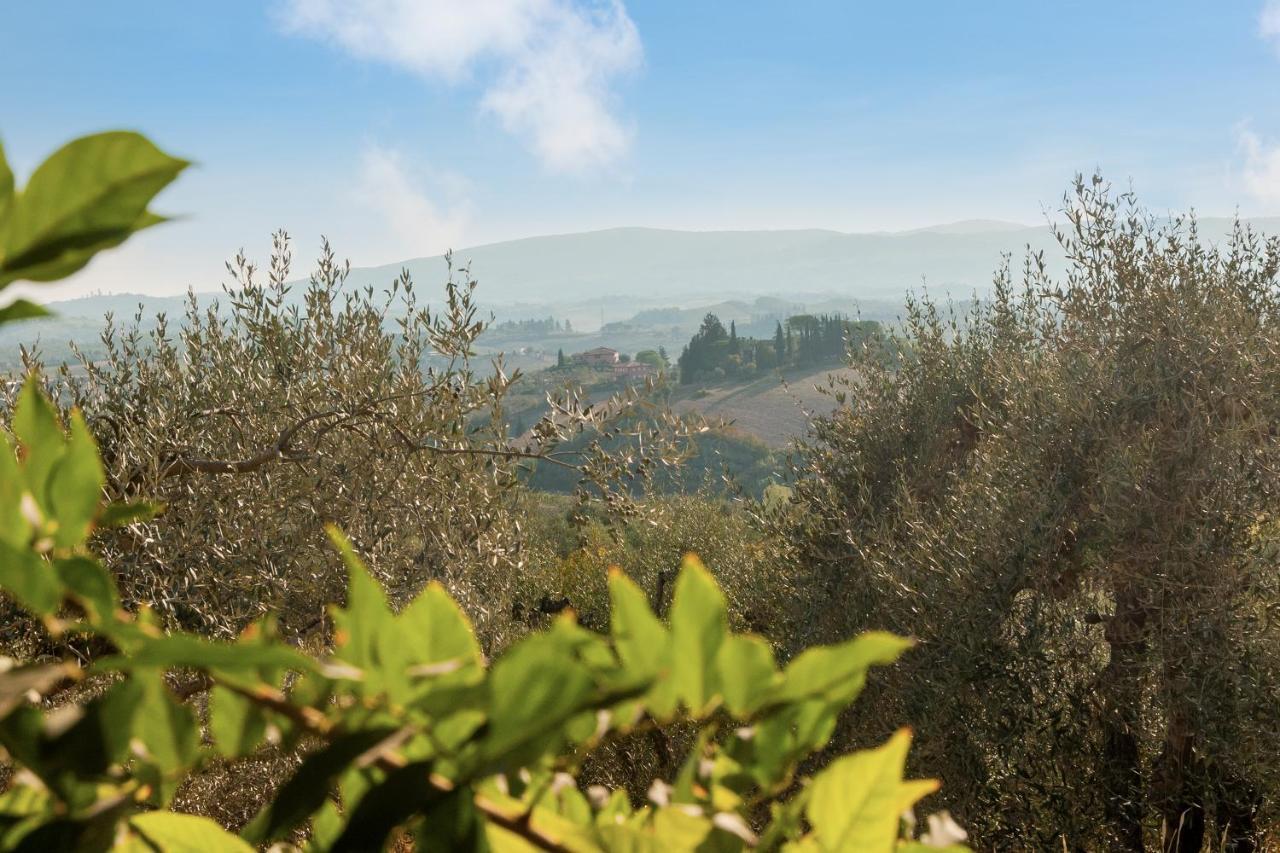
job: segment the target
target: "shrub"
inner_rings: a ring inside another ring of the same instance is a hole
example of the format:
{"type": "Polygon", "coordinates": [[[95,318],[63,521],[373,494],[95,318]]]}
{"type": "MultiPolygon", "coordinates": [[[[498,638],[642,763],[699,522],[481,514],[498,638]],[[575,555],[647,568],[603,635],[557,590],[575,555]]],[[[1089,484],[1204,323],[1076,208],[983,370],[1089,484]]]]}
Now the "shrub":
{"type": "Polygon", "coordinates": [[[446,580],[467,600],[500,603],[509,593],[501,579],[518,544],[509,524],[516,459],[499,456],[508,446],[505,432],[492,416],[507,385],[505,376],[478,376],[471,365],[471,345],[484,326],[476,320],[472,281],[448,282],[444,307],[437,313],[419,305],[412,281],[404,274],[382,295],[344,288],[347,272],[326,244],[315,273],[300,291],[291,284],[288,236],[279,233],[266,283],[243,257],[230,266],[236,282],[226,289],[225,305],[202,306],[190,295],[185,316],[173,326],[164,318],[148,333],[109,322],[103,336],[107,357],[62,375],[61,397],[80,407],[103,447],[110,495],[126,501],[144,495],[166,505],[159,519],[104,536],[98,546],[119,579],[127,606],[148,603],[167,623],[229,637],[268,611],[279,612],[286,633],[308,634],[322,619],[324,603],[340,597],[342,582],[317,531],[324,522],[340,523],[361,546],[394,599],[402,601],[432,578],[446,580]]]}
{"type": "Polygon", "coordinates": [[[292,284],[288,235],[279,233],[266,277],[242,255],[228,266],[233,278],[222,299],[204,306],[191,294],[183,318],[162,317],[145,332],[139,318],[122,326],[108,317],[101,358],[81,357],[77,370],[64,367],[50,385],[61,403],[79,407],[103,448],[110,497],[128,501],[143,495],[165,504],[166,512],[150,522],[103,534],[97,544],[120,585],[127,607],[148,603],[167,624],[229,638],[266,612],[278,613],[285,634],[306,637],[322,625],[324,604],[339,597],[344,581],[319,532],[326,523],[338,524],[357,542],[395,602],[404,602],[432,579],[445,582],[473,613],[486,646],[511,640],[510,611],[523,539],[514,523],[522,496],[520,470],[536,461],[569,474],[568,491],[608,499],[625,512],[632,483],[642,483],[681,442],[682,427],[652,409],[643,389],[631,389],[594,406],[573,392],[558,394],[527,436],[510,437],[503,402],[520,372],[505,372],[501,360],[477,365],[473,345],[485,328],[474,302],[476,281],[451,269],[440,307],[423,306],[407,272],[382,292],[347,285],[348,270],[326,244],[310,281],[292,284]]]}
{"type": "Polygon", "coordinates": [[[795,597],[795,573],[781,557],[774,539],[765,534],[738,503],[708,494],[650,497],[644,518],[620,528],[599,518],[574,519],[572,505],[550,497],[524,521],[529,536],[520,600],[525,614],[534,615],[556,607],[572,607],[584,624],[598,628],[608,622],[607,576],[611,566],[626,566],[657,612],[663,613],[670,604],[677,566],[685,554],[697,553],[709,564],[728,599],[730,617],[736,628],[772,636],[789,615],[788,602],[795,597]]]}
{"type": "Polygon", "coordinates": [[[1096,179],[1079,182],[1066,202],[1067,225],[1058,233],[1069,264],[1065,279],[1054,280],[1039,257],[1029,257],[1020,289],[1005,266],[990,297],[959,322],[927,300],[908,307],[899,368],[865,358],[844,407],[817,422],[795,485],[796,512],[784,524],[811,579],[797,625],[811,626],[806,641],[866,624],[918,633],[924,650],[851,719],[852,731],[866,731],[866,721],[907,718],[922,732],[920,758],[946,781],[950,804],[989,844],[1138,850],[1163,838],[1166,850],[1198,850],[1212,823],[1228,849],[1253,849],[1257,827],[1274,820],[1280,651],[1273,614],[1280,601],[1273,561],[1280,422],[1280,243],[1238,227],[1220,249],[1202,242],[1193,219],[1159,223],[1096,179]]]}

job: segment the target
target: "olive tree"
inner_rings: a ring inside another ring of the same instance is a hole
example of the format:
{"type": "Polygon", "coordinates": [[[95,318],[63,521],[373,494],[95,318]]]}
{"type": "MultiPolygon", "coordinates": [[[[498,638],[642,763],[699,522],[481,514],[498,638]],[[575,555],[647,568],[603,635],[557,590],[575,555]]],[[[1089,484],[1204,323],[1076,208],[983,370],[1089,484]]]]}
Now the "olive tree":
{"type": "Polygon", "coordinates": [[[395,602],[404,602],[431,580],[441,580],[469,609],[485,642],[501,644],[511,639],[513,595],[523,564],[518,505],[529,493],[521,485],[522,466],[536,462],[573,469],[583,499],[593,495],[624,514],[631,507],[626,484],[676,461],[681,426],[666,416],[637,417],[651,403],[642,388],[593,406],[571,392],[549,401],[548,413],[520,443],[510,441],[502,402],[517,374],[478,358],[473,344],[486,326],[476,305],[476,281],[453,265],[437,306],[426,305],[406,271],[381,291],[348,283],[349,265],[340,263],[327,242],[308,282],[292,283],[289,238],[280,232],[265,274],[241,254],[227,266],[231,279],[220,298],[207,303],[190,294],[182,318],[108,322],[102,337],[106,357],[63,367],[49,384],[59,400],[82,410],[102,449],[110,498],[128,501],[143,495],[166,506],[159,517],[102,534],[99,546],[117,577],[127,606],[147,604],[174,626],[229,637],[266,612],[278,612],[284,631],[295,636],[323,635],[325,604],[341,600],[344,576],[323,538],[323,524],[339,524],[358,545],[395,602]]]}
{"type": "Polygon", "coordinates": [[[816,422],[796,472],[795,509],[785,527],[800,563],[812,570],[797,622],[805,640],[853,625],[908,630],[921,638],[923,651],[867,705],[852,726],[874,719],[910,719],[924,733],[918,757],[943,775],[955,807],[988,844],[1197,851],[1208,836],[1232,850],[1253,850],[1260,827],[1274,820],[1280,734],[1280,639],[1277,635],[1276,500],[1280,482],[1280,244],[1238,224],[1220,247],[1202,239],[1194,217],[1156,220],[1096,177],[1078,180],[1057,233],[1068,264],[1064,275],[1052,274],[1042,256],[1028,256],[1018,283],[1006,262],[990,296],[961,317],[926,299],[911,302],[898,335],[899,364],[861,357],[859,378],[836,391],[844,405],[816,422]]]}

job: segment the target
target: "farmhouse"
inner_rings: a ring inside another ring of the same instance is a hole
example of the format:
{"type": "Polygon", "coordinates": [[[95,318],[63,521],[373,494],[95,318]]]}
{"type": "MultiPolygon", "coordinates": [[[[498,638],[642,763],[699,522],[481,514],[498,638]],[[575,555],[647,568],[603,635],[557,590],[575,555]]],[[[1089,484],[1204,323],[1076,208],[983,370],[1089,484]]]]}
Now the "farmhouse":
{"type": "Polygon", "coordinates": [[[619,352],[613,349],[605,347],[598,347],[579,353],[572,354],[573,362],[593,366],[612,366],[619,363],[619,352]]]}
{"type": "Polygon", "coordinates": [[[632,361],[625,363],[618,363],[613,365],[613,375],[615,379],[627,379],[632,380],[643,379],[655,372],[651,365],[641,362],[632,361]]]}

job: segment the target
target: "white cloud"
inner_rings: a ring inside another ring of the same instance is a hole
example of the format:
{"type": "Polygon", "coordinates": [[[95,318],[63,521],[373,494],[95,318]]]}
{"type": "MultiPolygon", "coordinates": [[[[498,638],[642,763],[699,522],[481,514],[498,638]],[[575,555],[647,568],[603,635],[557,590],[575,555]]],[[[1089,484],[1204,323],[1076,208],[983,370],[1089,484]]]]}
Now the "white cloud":
{"type": "Polygon", "coordinates": [[[1259,33],[1262,37],[1274,42],[1277,48],[1280,48],[1280,0],[1267,0],[1259,17],[1259,33]]]}
{"type": "Polygon", "coordinates": [[[456,176],[418,173],[408,167],[400,151],[369,144],[362,152],[358,184],[354,193],[358,204],[378,214],[378,222],[375,252],[396,260],[438,254],[461,245],[470,219],[469,204],[461,196],[466,183],[456,176]],[[432,200],[432,195],[445,195],[446,205],[432,200]]]}
{"type": "Polygon", "coordinates": [[[638,67],[643,56],[639,35],[621,0],[283,0],[282,19],[286,30],[331,41],[359,58],[389,62],[428,78],[455,82],[473,75],[490,76],[480,105],[495,116],[506,130],[523,138],[549,169],[564,172],[583,172],[615,162],[628,149],[631,133],[614,112],[612,86],[619,76],[638,67]]]}
{"type": "Polygon", "coordinates": [[[1244,159],[1242,177],[1245,190],[1252,196],[1266,204],[1280,204],[1280,144],[1272,144],[1246,127],[1239,127],[1237,131],[1238,144],[1244,159]]]}

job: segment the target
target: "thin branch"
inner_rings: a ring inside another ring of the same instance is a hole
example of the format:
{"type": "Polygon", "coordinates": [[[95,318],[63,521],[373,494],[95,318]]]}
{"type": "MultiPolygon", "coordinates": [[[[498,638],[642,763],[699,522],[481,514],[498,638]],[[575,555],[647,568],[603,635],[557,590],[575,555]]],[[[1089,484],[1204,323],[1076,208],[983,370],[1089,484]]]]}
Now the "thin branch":
{"type": "Polygon", "coordinates": [[[443,455],[473,455],[522,459],[541,460],[571,470],[578,470],[578,466],[549,454],[515,449],[485,448],[471,448],[467,447],[451,448],[425,443],[414,444],[411,449],[426,451],[443,455]]]}
{"type": "Polygon", "coordinates": [[[299,461],[308,457],[292,451],[292,442],[300,431],[309,424],[330,417],[347,416],[342,410],[331,410],[307,416],[280,432],[274,444],[247,458],[236,460],[219,460],[185,456],[177,456],[162,468],[159,477],[164,478],[192,473],[251,473],[274,461],[283,460],[299,461]]]}

